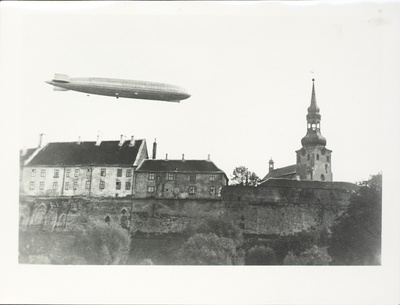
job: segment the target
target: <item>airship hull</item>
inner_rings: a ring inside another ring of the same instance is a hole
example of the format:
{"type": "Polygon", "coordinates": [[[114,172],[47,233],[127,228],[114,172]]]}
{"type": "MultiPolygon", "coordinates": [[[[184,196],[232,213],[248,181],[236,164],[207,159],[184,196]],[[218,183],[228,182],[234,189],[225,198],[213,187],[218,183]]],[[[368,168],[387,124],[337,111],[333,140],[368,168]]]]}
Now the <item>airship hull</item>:
{"type": "Polygon", "coordinates": [[[70,78],[66,75],[56,74],[54,80],[46,82],[54,86],[55,90],[69,90],[81,92],[89,94],[126,98],[138,99],[155,100],[173,102],[178,102],[181,100],[186,99],[191,96],[183,88],[176,86],[162,83],[141,81],[117,79],[105,78],[70,78]]]}

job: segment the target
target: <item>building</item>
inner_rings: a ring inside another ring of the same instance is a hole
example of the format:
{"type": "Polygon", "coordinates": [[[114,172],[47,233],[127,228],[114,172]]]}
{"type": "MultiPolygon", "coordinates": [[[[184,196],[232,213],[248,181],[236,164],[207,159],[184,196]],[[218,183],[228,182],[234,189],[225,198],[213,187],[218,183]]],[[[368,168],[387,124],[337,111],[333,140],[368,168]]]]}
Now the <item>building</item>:
{"type": "Polygon", "coordinates": [[[321,119],[320,110],[317,105],[315,92],[314,79],[313,80],[311,101],[306,118],[307,122],[307,134],[301,139],[302,148],[296,151],[296,164],[288,166],[282,168],[274,169],[274,163],[272,159],[269,162],[269,172],[262,180],[263,182],[269,179],[273,178],[292,179],[312,181],[333,181],[332,167],[331,164],[332,160],[331,157],[332,151],[325,147],[327,142],[321,133],[321,119]]]}
{"type": "Polygon", "coordinates": [[[228,185],[228,179],[225,173],[221,170],[210,160],[185,160],[183,155],[182,160],[158,160],[152,159],[144,160],[139,166],[136,171],[135,189],[137,198],[167,198],[216,199],[220,198],[220,194],[222,187],[228,185]]]}
{"type": "Polygon", "coordinates": [[[73,142],[49,143],[43,146],[41,140],[38,148],[23,163],[21,183],[21,194],[27,196],[71,196],[94,197],[122,197],[133,196],[134,174],[137,167],[143,160],[148,158],[146,140],[135,140],[133,136],[130,141],[125,141],[122,135],[120,141],[100,141],[99,136],[96,142],[73,142]]]}

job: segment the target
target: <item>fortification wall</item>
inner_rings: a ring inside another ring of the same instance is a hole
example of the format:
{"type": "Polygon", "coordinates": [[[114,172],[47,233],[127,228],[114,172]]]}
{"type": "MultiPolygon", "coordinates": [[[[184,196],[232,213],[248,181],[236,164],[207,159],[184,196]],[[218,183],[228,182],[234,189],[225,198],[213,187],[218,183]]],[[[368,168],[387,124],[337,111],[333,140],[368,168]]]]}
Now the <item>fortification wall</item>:
{"type": "Polygon", "coordinates": [[[336,217],[344,211],[349,202],[351,192],[346,190],[322,189],[305,189],[270,187],[261,188],[237,187],[224,189],[222,200],[202,199],[142,199],[134,198],[130,199],[122,198],[77,198],[23,197],[20,202],[20,225],[22,229],[73,230],[77,228],[83,216],[87,215],[104,222],[108,216],[110,221],[119,223],[134,232],[139,232],[159,234],[170,233],[180,233],[191,223],[197,222],[206,217],[217,216],[227,218],[239,225],[247,234],[279,235],[283,236],[306,230],[322,227],[330,227],[336,217]]]}

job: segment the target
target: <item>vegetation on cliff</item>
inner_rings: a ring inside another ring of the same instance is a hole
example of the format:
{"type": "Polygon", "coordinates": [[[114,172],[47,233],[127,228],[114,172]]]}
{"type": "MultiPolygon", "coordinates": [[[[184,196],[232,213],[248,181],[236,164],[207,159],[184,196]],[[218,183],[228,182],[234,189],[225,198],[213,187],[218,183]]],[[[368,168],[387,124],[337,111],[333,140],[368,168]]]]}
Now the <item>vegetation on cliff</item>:
{"type": "Polygon", "coordinates": [[[382,219],[382,174],[372,175],[369,180],[363,181],[359,183],[360,188],[358,192],[354,193],[350,200],[350,204],[346,212],[338,218],[336,223],[332,228],[332,234],[329,243],[328,253],[332,258],[332,264],[337,265],[380,265],[381,247],[382,219]]]}

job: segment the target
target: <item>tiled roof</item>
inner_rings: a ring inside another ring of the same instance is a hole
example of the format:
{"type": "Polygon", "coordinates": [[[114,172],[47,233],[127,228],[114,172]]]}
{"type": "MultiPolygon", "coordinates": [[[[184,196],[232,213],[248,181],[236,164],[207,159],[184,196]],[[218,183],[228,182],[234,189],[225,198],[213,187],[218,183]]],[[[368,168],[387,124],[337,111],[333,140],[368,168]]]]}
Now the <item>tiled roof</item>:
{"type": "Polygon", "coordinates": [[[20,164],[24,164],[22,163],[27,160],[36,150],[38,148],[28,148],[30,149],[22,150],[20,152],[20,164]]]}
{"type": "Polygon", "coordinates": [[[263,181],[272,178],[282,178],[286,176],[295,174],[296,172],[296,164],[288,166],[284,167],[275,169],[270,172],[262,179],[263,181]]]}
{"type": "Polygon", "coordinates": [[[138,172],[142,171],[147,172],[170,172],[174,171],[183,172],[214,172],[225,173],[217,167],[212,161],[204,160],[159,160],[147,159],[142,162],[139,166],[136,171],[138,172]]]}
{"type": "Polygon", "coordinates": [[[49,143],[26,165],[31,166],[45,165],[49,166],[80,165],[134,165],[140,147],[144,140],[136,140],[134,145],[130,147],[130,141],[125,141],[121,148],[119,145],[119,141],[104,141],[98,146],[96,146],[96,142],[82,142],[78,144],[77,142],[49,143]]]}
{"type": "Polygon", "coordinates": [[[309,181],[300,180],[284,179],[280,179],[272,178],[259,184],[258,187],[278,187],[299,188],[303,188],[326,189],[358,190],[360,188],[355,184],[347,182],[343,182],[309,181]]]}

